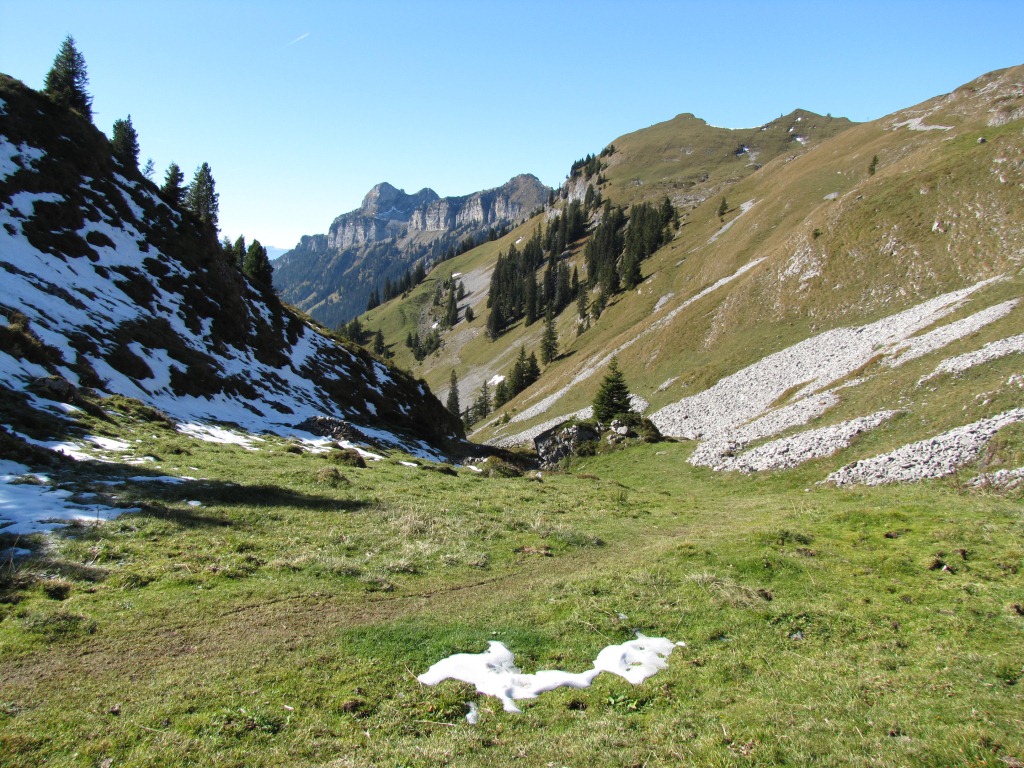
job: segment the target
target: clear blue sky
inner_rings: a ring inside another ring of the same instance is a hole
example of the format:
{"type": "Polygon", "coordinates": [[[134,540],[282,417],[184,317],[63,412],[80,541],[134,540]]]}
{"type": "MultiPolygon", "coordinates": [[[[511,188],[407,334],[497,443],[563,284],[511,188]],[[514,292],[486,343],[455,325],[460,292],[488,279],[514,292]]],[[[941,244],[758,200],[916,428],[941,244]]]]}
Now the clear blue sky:
{"type": "Polygon", "coordinates": [[[371,186],[383,180],[412,192],[428,185],[442,195],[459,195],[496,186],[518,173],[531,172],[550,185],[560,184],[573,160],[598,150],[621,135],[689,111],[719,126],[750,128],[799,107],[861,121],[874,119],[950,90],[990,70],[1024,63],[1023,8],[1019,0],[845,2],[825,0],[763,2],[635,0],[624,2],[535,1],[271,2],[264,0],[78,0],[0,0],[0,70],[39,89],[65,34],[72,34],[87,63],[96,125],[109,134],[114,120],[130,115],[139,134],[142,159],[154,158],[159,182],[170,160],[179,163],[189,180],[199,163],[210,162],[220,195],[221,233],[288,249],[304,234],[325,232],[335,216],[356,207],[371,186]]]}

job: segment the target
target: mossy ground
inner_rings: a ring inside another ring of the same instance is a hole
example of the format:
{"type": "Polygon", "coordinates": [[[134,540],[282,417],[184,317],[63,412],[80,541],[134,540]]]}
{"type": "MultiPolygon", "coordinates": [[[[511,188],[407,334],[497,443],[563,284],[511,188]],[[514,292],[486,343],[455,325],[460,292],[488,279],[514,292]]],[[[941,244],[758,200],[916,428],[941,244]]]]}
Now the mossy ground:
{"type": "MultiPolygon", "coordinates": [[[[958,481],[845,491],[814,485],[821,469],[755,476],[720,475],[686,465],[689,444],[663,442],[579,460],[566,472],[534,477],[486,477],[463,468],[454,475],[402,465],[396,455],[363,469],[337,466],[286,441],[268,438],[254,451],[193,441],[158,423],[128,419],[116,433],[152,458],[148,471],[202,478],[179,485],[88,486],[87,479],[144,474],[137,466],[95,465],[56,478],[117,496],[117,502],[144,508],[109,524],[76,526],[38,546],[36,558],[4,565],[0,628],[0,763],[6,766],[331,765],[1004,765],[1024,758],[1024,615],[1024,531],[1018,499],[964,491],[958,481]],[[638,687],[604,674],[591,689],[552,691],[513,716],[460,682],[424,687],[414,677],[451,652],[480,652],[492,638],[506,643],[524,669],[587,669],[600,647],[631,638],[634,631],[685,641],[665,670],[638,687]],[[470,699],[481,705],[479,726],[463,720],[470,699]]],[[[1020,449],[1009,432],[998,451],[1020,449]]]]}

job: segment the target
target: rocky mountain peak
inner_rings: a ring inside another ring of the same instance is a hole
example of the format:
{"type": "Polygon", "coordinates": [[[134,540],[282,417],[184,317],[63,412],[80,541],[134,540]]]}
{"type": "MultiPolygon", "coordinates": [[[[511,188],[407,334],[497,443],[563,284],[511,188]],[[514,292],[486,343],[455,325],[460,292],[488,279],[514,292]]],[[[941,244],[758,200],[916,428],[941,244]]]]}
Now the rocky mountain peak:
{"type": "Polygon", "coordinates": [[[381,182],[373,187],[364,198],[360,208],[348,215],[359,215],[388,220],[407,221],[413,210],[440,197],[430,188],[425,188],[412,195],[407,194],[403,189],[399,189],[387,182],[381,182]]]}

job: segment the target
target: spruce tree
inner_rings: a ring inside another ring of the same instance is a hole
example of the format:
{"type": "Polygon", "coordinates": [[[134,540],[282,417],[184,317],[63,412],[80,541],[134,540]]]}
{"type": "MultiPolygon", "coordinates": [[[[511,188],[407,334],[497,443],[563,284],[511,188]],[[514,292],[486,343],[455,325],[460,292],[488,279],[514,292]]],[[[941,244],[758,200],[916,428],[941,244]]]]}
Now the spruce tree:
{"type": "Polygon", "coordinates": [[[63,42],[50,70],[45,77],[44,92],[60,105],[73,109],[91,122],[92,116],[92,98],[86,91],[88,80],[84,56],[77,50],[73,37],[69,34],[63,42]]]}
{"type": "Polygon", "coordinates": [[[183,186],[184,179],[184,175],[177,163],[172,161],[166,171],[164,183],[160,190],[165,199],[177,207],[183,203],[186,190],[183,186]]]}
{"type": "MultiPolygon", "coordinates": [[[[389,356],[382,331],[378,329],[374,337],[373,353],[381,357],[387,357],[389,356]]],[[[458,411],[453,411],[454,415],[458,416],[458,411]]]]}
{"type": "Polygon", "coordinates": [[[188,187],[185,197],[185,204],[200,220],[217,228],[218,222],[219,200],[219,194],[215,192],[215,184],[209,164],[205,162],[196,171],[192,182],[188,187]]]}
{"type": "Polygon", "coordinates": [[[254,282],[263,288],[271,288],[273,280],[273,269],[270,263],[267,250],[262,246],[258,240],[254,240],[246,251],[243,266],[243,272],[254,282]]]}
{"type": "Polygon", "coordinates": [[[111,144],[114,156],[124,168],[138,168],[139,152],[138,135],[133,125],[129,114],[126,119],[116,120],[113,125],[111,144]]]}
{"type": "Polygon", "coordinates": [[[630,394],[623,376],[618,367],[617,358],[613,356],[609,364],[609,370],[599,387],[593,403],[594,415],[599,422],[607,423],[618,416],[631,412],[630,394]]]}
{"type": "Polygon", "coordinates": [[[453,415],[458,416],[461,411],[458,392],[458,381],[456,373],[453,368],[450,377],[450,389],[447,397],[446,408],[453,415]]]}
{"type": "Polygon", "coordinates": [[[545,326],[541,341],[541,360],[546,367],[558,357],[558,338],[557,331],[555,327],[555,319],[554,312],[549,308],[545,316],[545,326]]]}

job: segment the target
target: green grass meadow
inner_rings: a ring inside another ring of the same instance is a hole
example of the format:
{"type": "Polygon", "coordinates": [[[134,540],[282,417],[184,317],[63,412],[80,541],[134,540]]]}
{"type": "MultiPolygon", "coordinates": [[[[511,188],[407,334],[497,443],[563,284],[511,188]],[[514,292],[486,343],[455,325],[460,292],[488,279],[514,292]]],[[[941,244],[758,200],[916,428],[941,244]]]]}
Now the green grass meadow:
{"type": "Polygon", "coordinates": [[[94,483],[146,472],[133,465],[98,464],[53,477],[144,511],[17,544],[38,549],[34,558],[2,564],[0,601],[0,763],[4,766],[306,766],[1015,765],[1024,760],[1024,529],[1019,498],[967,491],[959,481],[852,490],[816,486],[821,467],[757,476],[720,475],[688,466],[689,443],[648,444],[576,461],[563,472],[509,478],[402,465],[397,454],[360,470],[270,437],[255,451],[194,441],[159,425],[138,421],[123,432],[151,473],[197,477],[183,485],[94,483]],[[484,651],[489,640],[505,642],[524,671],[589,668],[601,647],[631,639],[636,632],[683,641],[664,670],[638,686],[604,673],[586,690],[561,689],[522,703],[523,714],[509,714],[465,683],[422,686],[415,676],[451,653],[484,651]],[[464,720],[470,700],[480,704],[479,725],[464,720]]]}

